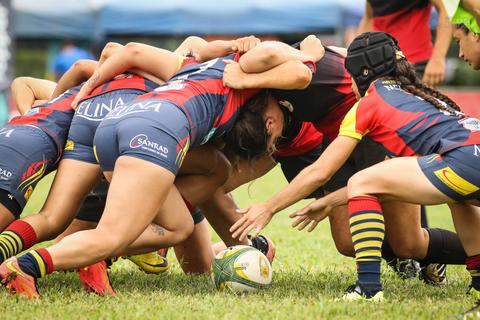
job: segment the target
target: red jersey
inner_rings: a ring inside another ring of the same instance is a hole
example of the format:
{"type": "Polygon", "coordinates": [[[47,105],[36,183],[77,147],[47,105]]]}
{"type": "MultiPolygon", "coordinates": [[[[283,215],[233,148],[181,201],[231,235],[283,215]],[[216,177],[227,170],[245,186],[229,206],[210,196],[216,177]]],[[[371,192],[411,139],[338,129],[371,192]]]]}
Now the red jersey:
{"type": "Polygon", "coordinates": [[[373,10],[373,30],[386,32],[392,35],[397,39],[402,50],[408,60],[412,63],[416,63],[430,59],[433,50],[431,33],[430,28],[430,18],[432,6],[429,0],[368,0],[373,10]]]}
{"type": "Polygon", "coordinates": [[[398,83],[392,80],[376,80],[369,88],[366,95],[349,111],[341,125],[339,135],[352,137],[360,140],[363,136],[367,135],[386,149],[388,155],[392,157],[399,156],[420,156],[432,154],[441,154],[459,147],[471,145],[480,144],[480,120],[473,118],[466,117],[461,113],[453,110],[449,113],[440,110],[428,102],[403,90],[398,83]]]}
{"type": "Polygon", "coordinates": [[[309,122],[298,123],[300,127],[296,135],[290,138],[286,141],[278,145],[275,153],[274,154],[275,157],[284,157],[300,155],[312,150],[323,143],[324,136],[321,132],[317,130],[313,124],[309,122]]]}

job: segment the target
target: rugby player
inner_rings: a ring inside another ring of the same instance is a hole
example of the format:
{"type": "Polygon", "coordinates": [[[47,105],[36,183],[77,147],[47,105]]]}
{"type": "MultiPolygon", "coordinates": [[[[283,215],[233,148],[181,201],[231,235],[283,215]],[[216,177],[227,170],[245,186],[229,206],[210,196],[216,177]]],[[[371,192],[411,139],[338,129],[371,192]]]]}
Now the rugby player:
{"type": "MultiPolygon", "coordinates": [[[[184,68],[167,84],[127,105],[110,113],[100,125],[95,136],[96,156],[105,175],[111,183],[104,213],[96,230],[78,232],[65,238],[59,243],[49,248],[31,251],[18,260],[14,257],[4,263],[0,273],[11,289],[31,297],[38,297],[34,279],[53,271],[54,266],[58,270],[84,266],[108,257],[123,254],[131,243],[139,237],[153,219],[163,227],[158,246],[172,245],[185,239],[193,227],[185,202],[172,184],[186,153],[191,147],[200,145],[217,136],[225,134],[226,146],[232,153],[244,158],[254,157],[265,153],[279,137],[283,127],[283,114],[271,97],[261,94],[247,102],[258,90],[235,91],[222,86],[222,77],[225,64],[221,58],[201,64],[193,64],[184,68]],[[140,140],[159,141],[161,148],[146,146],[140,140]],[[119,212],[123,212],[122,219],[117,218],[119,212]],[[240,109],[245,103],[250,105],[251,110],[246,106],[240,109]],[[177,214],[173,218],[170,211],[177,214]],[[236,125],[231,128],[237,117],[236,125]]],[[[99,69],[88,84],[94,86],[105,76],[99,69]]],[[[118,66],[113,62],[110,66],[107,61],[101,66],[105,69],[118,66]]],[[[238,54],[227,58],[240,59],[238,54]]]]}
{"type": "MultiPolygon", "coordinates": [[[[393,37],[384,33],[363,33],[350,45],[345,65],[354,80],[353,88],[359,101],[349,112],[343,121],[338,136],[313,165],[303,170],[288,186],[265,203],[251,206],[243,217],[231,229],[233,236],[243,238],[252,229],[257,234],[271,219],[273,214],[289,206],[328,181],[338,168],[343,164],[362,138],[367,135],[385,148],[388,154],[399,158],[381,162],[354,175],[348,182],[348,207],[350,218],[350,226],[358,268],[358,283],[347,290],[344,299],[364,299],[381,300],[383,296],[380,280],[380,268],[381,248],[384,237],[384,219],[379,201],[403,201],[422,204],[432,204],[447,203],[451,209],[459,237],[468,256],[466,264],[472,275],[472,292],[476,294],[480,286],[479,270],[480,236],[477,231],[480,223],[477,218],[479,209],[465,202],[477,203],[479,178],[475,162],[475,149],[480,140],[478,133],[479,120],[467,116],[461,112],[456,104],[446,96],[422,83],[416,76],[414,70],[405,58],[393,37]]],[[[338,203],[347,203],[345,198],[338,203]]]]}

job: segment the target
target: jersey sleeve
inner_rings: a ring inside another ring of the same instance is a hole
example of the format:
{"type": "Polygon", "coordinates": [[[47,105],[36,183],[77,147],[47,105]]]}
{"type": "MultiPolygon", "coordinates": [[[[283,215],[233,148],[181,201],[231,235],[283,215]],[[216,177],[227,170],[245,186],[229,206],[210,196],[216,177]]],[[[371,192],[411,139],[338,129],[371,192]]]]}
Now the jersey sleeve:
{"type": "Polygon", "coordinates": [[[369,132],[372,126],[373,120],[371,112],[373,108],[369,108],[368,101],[365,101],[362,99],[355,104],[349,111],[344,118],[340,127],[339,132],[339,136],[346,136],[354,138],[360,140],[369,132]]]}

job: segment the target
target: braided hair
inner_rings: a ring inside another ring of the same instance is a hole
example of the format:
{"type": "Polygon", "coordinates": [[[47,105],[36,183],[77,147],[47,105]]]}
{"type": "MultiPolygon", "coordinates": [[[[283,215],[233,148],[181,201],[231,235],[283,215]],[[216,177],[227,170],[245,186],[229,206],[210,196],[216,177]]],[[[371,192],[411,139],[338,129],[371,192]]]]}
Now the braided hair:
{"type": "Polygon", "coordinates": [[[419,97],[428,102],[437,108],[450,114],[460,117],[464,116],[459,106],[451,99],[439,91],[427,85],[420,80],[416,74],[414,67],[404,58],[400,57],[396,62],[395,70],[385,77],[392,78],[397,81],[398,81],[402,89],[414,95],[419,97]]]}

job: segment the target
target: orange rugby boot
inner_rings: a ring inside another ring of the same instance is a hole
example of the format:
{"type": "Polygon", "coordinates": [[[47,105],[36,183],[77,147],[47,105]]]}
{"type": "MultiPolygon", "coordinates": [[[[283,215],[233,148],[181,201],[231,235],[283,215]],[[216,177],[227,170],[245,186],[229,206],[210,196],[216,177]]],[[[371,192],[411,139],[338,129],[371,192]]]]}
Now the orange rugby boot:
{"type": "Polygon", "coordinates": [[[79,268],[78,273],[80,278],[86,291],[94,293],[98,295],[103,296],[107,295],[115,296],[116,294],[112,287],[110,279],[108,274],[106,262],[102,261],[80,269],[79,268]]]}
{"type": "Polygon", "coordinates": [[[10,294],[16,294],[20,296],[23,296],[29,299],[36,299],[40,298],[36,285],[36,278],[35,278],[21,270],[16,257],[12,257],[4,261],[0,266],[0,276],[2,285],[5,285],[8,290],[10,294]]]}

